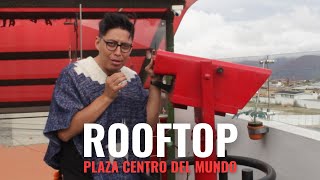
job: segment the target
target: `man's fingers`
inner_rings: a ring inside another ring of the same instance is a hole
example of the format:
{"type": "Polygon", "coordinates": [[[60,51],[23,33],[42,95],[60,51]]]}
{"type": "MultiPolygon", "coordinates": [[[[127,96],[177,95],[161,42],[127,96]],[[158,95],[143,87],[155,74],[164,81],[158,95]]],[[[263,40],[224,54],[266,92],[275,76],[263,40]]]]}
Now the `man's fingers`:
{"type": "Polygon", "coordinates": [[[145,68],[146,71],[150,69],[151,65],[150,66],[150,62],[145,68]]]}
{"type": "Polygon", "coordinates": [[[117,80],[118,78],[125,77],[124,73],[120,72],[116,73],[115,73],[110,76],[110,77],[112,80],[113,81],[117,80]]]}
{"type": "Polygon", "coordinates": [[[154,63],[154,61],[152,57],[149,64],[150,69],[151,68],[152,70],[154,63]]]}
{"type": "Polygon", "coordinates": [[[151,62],[145,67],[145,71],[146,71],[150,74],[154,73],[153,72],[153,66],[154,64],[152,59],[151,62]]]}
{"type": "Polygon", "coordinates": [[[114,86],[114,91],[118,91],[122,89],[127,85],[127,81],[122,81],[121,83],[116,86],[114,86]]]}
{"type": "Polygon", "coordinates": [[[114,83],[115,83],[116,80],[120,78],[125,78],[125,77],[124,73],[120,72],[119,73],[115,73],[108,77],[107,78],[107,82],[114,83]]]}
{"type": "Polygon", "coordinates": [[[121,77],[117,79],[113,82],[113,85],[117,86],[121,84],[122,83],[127,80],[126,77],[121,77]]]}

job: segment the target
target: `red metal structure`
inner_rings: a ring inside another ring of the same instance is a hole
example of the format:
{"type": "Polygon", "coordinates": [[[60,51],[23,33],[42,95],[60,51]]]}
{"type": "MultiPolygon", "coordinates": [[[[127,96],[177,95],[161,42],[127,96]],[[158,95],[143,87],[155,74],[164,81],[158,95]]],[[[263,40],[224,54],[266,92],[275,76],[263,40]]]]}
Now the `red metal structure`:
{"type": "MultiPolygon", "coordinates": [[[[178,107],[185,106],[191,106],[195,107],[195,119],[196,123],[205,123],[210,124],[215,133],[215,129],[214,114],[237,113],[238,109],[242,109],[250,99],[263,84],[271,74],[270,70],[220,61],[178,54],[162,51],[158,51],[156,56],[154,68],[155,73],[161,75],[169,75],[174,76],[169,98],[172,103],[178,107]]],[[[195,173],[195,179],[207,179],[216,180],[218,176],[214,173],[195,173]]],[[[210,157],[206,158],[201,158],[195,157],[195,161],[216,161],[217,159],[215,149],[213,147],[214,151],[210,157]]],[[[204,134],[201,134],[201,149],[204,150],[205,140],[204,134]]]]}
{"type": "Polygon", "coordinates": [[[0,108],[42,106],[49,106],[54,83],[62,68],[81,57],[94,56],[96,52],[94,45],[94,40],[98,33],[97,24],[105,12],[121,12],[129,15],[135,24],[136,31],[131,59],[126,65],[137,71],[143,80],[144,76],[142,69],[145,64],[145,51],[149,49],[156,49],[160,48],[170,50],[168,47],[173,47],[173,35],[177,29],[183,16],[186,11],[196,0],[156,0],[152,1],[146,0],[129,0],[123,1],[111,0],[107,1],[93,0],[41,1],[43,0],[14,0],[12,1],[0,1],[0,108]],[[172,8],[176,5],[182,5],[183,9],[181,15],[175,16],[172,8]]]}

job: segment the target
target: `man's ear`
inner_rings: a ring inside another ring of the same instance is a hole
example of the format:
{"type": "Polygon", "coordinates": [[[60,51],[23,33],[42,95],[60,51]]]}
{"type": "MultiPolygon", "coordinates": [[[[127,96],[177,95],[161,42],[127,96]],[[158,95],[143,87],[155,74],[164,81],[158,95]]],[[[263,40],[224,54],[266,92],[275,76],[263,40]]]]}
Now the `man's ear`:
{"type": "Polygon", "coordinates": [[[96,35],[95,46],[98,51],[100,48],[99,49],[101,38],[97,36],[96,35]]]}

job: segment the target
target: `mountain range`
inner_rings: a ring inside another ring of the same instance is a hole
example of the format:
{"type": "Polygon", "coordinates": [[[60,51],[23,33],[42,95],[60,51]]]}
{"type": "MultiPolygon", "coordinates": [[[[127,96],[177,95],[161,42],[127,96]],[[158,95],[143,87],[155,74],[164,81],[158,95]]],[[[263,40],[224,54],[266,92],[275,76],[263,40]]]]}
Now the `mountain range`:
{"type": "MultiPolygon", "coordinates": [[[[319,80],[320,78],[320,56],[314,55],[305,55],[296,58],[292,58],[280,57],[275,59],[275,63],[271,64],[268,64],[268,68],[272,70],[272,74],[271,79],[280,79],[301,80],[315,80],[315,79],[319,80]]],[[[258,61],[254,61],[244,60],[237,63],[253,66],[262,67],[262,66],[258,61]]]]}

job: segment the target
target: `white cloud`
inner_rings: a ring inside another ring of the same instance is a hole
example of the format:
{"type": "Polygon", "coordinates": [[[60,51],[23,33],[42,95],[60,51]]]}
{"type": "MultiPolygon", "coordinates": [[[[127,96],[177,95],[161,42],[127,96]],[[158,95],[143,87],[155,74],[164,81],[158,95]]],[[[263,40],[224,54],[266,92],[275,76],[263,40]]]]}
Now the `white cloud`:
{"type": "MultiPolygon", "coordinates": [[[[227,20],[226,16],[220,13],[206,10],[211,8],[206,6],[203,11],[199,6],[189,9],[182,22],[175,36],[175,51],[181,53],[209,58],[228,57],[251,56],[306,51],[320,50],[320,23],[317,22],[320,18],[320,13],[316,7],[309,7],[304,5],[294,6],[286,7],[288,11],[280,11],[258,18],[235,20],[227,20]]],[[[246,7],[240,7],[232,6],[230,13],[235,13],[239,15],[246,11],[246,7]]],[[[210,3],[206,1],[207,5],[210,3]]]]}

